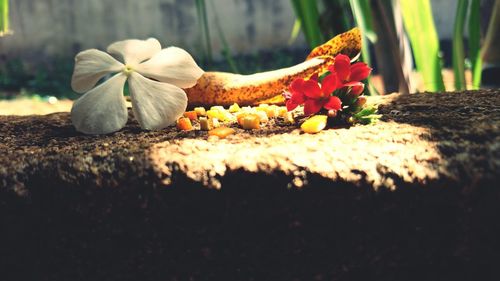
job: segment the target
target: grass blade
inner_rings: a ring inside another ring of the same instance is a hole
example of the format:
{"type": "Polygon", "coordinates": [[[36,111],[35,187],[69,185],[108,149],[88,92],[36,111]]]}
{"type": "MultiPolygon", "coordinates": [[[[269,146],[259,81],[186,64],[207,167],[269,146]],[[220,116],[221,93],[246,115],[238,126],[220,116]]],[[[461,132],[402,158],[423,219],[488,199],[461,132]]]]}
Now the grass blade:
{"type": "Polygon", "coordinates": [[[480,0],[471,0],[470,6],[469,23],[468,27],[469,37],[469,42],[468,46],[469,52],[469,58],[471,62],[472,72],[472,89],[479,89],[481,83],[482,65],[482,60],[480,54],[480,42],[481,38],[480,21],[480,0]]]}
{"type": "Polygon", "coordinates": [[[9,33],[9,0],[0,0],[0,37],[9,33]]]}
{"type": "Polygon", "coordinates": [[[405,0],[400,2],[401,10],[403,15],[403,19],[412,47],[417,68],[418,71],[422,74],[426,90],[434,92],[439,91],[444,91],[445,89],[442,77],[441,68],[441,61],[439,55],[439,42],[432,14],[430,0],[409,1],[405,0]]]}
{"type": "Polygon", "coordinates": [[[319,27],[319,14],[316,0],[291,0],[295,12],[298,20],[299,20],[303,31],[307,41],[311,49],[323,43],[323,37],[319,27]]]}
{"type": "Polygon", "coordinates": [[[467,16],[468,0],[458,0],[455,21],[454,25],[453,42],[452,62],[454,74],[455,90],[462,90],[466,89],[465,72],[465,68],[464,64],[465,60],[463,38],[463,34],[466,17],[467,16]]]}
{"type": "Polygon", "coordinates": [[[370,42],[375,43],[377,39],[377,35],[374,29],[370,3],[368,0],[349,0],[351,7],[355,20],[357,24],[360,28],[363,34],[370,42]]]}

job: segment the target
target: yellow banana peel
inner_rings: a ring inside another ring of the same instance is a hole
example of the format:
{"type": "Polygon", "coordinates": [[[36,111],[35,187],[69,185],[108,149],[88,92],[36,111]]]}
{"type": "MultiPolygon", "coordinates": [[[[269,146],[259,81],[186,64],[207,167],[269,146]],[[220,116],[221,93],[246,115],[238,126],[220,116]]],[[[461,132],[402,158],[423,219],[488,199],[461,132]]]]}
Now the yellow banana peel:
{"type": "Polygon", "coordinates": [[[347,55],[352,59],[359,55],[361,48],[361,34],[359,28],[355,28],[338,35],[324,44],[313,49],[304,62],[291,67],[248,75],[241,75],[232,73],[220,72],[205,72],[198,80],[197,84],[193,87],[185,89],[188,97],[188,107],[218,105],[228,106],[236,103],[240,105],[254,105],[262,103],[277,104],[281,104],[285,101],[282,94],[293,80],[297,78],[307,78],[317,72],[321,72],[326,70],[327,66],[333,63],[334,56],[341,53],[347,55]]]}

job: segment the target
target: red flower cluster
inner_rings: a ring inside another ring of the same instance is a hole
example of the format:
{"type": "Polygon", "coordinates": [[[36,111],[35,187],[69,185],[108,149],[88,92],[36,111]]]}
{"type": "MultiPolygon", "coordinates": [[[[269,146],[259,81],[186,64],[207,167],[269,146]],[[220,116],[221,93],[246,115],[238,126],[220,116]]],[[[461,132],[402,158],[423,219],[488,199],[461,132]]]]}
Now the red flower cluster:
{"type": "Polygon", "coordinates": [[[366,79],[369,75],[372,69],[362,62],[358,62],[351,65],[350,58],[345,55],[339,54],[334,59],[334,63],[328,68],[329,72],[319,83],[317,76],[313,76],[310,80],[305,80],[301,78],[296,79],[290,84],[286,105],[289,112],[300,105],[304,104],[304,114],[307,116],[317,113],[322,109],[331,110],[341,110],[342,106],[342,102],[338,95],[340,93],[347,93],[352,97],[357,97],[364,91],[364,84],[360,81],[366,79]]]}

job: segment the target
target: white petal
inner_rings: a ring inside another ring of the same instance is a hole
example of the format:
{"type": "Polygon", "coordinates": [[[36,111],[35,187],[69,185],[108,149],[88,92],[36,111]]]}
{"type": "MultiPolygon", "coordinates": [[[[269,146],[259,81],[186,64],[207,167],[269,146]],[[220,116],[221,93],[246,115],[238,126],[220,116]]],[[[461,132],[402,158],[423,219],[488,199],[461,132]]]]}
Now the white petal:
{"type": "Polygon", "coordinates": [[[134,66],[140,63],[145,60],[149,59],[161,50],[161,45],[157,39],[153,38],[150,38],[146,40],[131,39],[115,42],[108,46],[107,50],[109,53],[122,56],[123,59],[126,64],[130,64],[134,66]]]}
{"type": "Polygon", "coordinates": [[[203,71],[196,63],[189,53],[182,49],[175,47],[170,47],[160,51],[149,60],[142,63],[136,67],[136,71],[147,77],[153,78],[162,82],[169,83],[182,88],[188,88],[194,86],[203,73],[203,71]]]}
{"type": "Polygon", "coordinates": [[[112,72],[121,71],[124,67],[124,65],[105,52],[100,51],[96,49],[90,49],[78,53],[75,58],[75,66],[71,83],[72,89],[76,92],[83,93],[93,88],[98,81],[106,75],[112,72]]]}
{"type": "Polygon", "coordinates": [[[85,94],[73,103],[71,114],[72,123],[78,131],[88,134],[104,134],[114,132],[124,127],[127,121],[128,115],[125,100],[123,96],[123,90],[124,84],[127,78],[125,74],[119,73],[85,94]]]}
{"type": "Polygon", "coordinates": [[[129,78],[129,85],[134,115],[143,129],[161,129],[174,123],[184,112],[187,106],[187,95],[183,90],[173,85],[159,82],[146,78],[136,72],[132,72],[129,78]]]}

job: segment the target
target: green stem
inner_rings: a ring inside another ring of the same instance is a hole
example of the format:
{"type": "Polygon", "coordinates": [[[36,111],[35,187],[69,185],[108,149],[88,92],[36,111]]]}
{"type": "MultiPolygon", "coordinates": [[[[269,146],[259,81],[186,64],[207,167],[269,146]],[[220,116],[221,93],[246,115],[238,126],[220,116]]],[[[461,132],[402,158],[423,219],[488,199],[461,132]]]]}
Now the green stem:
{"type": "Polygon", "coordinates": [[[465,60],[463,38],[463,34],[465,22],[467,14],[468,0],[458,0],[455,21],[454,25],[453,42],[453,51],[452,62],[454,74],[455,86],[455,90],[462,90],[466,89],[465,72],[465,68],[464,64],[465,60]]]}
{"type": "Polygon", "coordinates": [[[468,46],[469,50],[469,57],[471,62],[472,70],[472,85],[473,89],[478,89],[481,83],[482,65],[482,60],[480,54],[480,42],[481,38],[480,21],[480,0],[471,0],[470,8],[469,23],[469,42],[468,46]]]}

